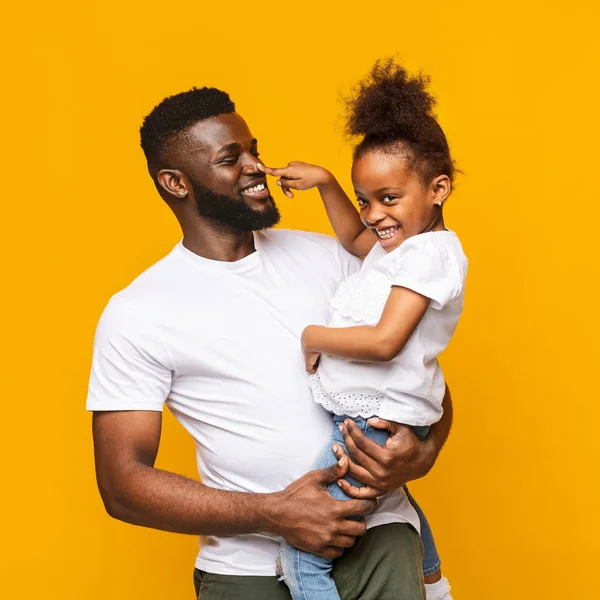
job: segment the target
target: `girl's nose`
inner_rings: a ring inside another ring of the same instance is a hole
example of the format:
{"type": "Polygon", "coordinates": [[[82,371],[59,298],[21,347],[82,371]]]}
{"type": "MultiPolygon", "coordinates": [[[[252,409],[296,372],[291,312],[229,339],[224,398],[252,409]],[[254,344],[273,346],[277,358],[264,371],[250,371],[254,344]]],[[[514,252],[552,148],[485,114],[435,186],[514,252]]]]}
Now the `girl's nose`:
{"type": "Polygon", "coordinates": [[[367,226],[372,227],[376,225],[380,222],[381,222],[384,217],[385,216],[379,213],[371,212],[370,212],[365,219],[367,226]]]}

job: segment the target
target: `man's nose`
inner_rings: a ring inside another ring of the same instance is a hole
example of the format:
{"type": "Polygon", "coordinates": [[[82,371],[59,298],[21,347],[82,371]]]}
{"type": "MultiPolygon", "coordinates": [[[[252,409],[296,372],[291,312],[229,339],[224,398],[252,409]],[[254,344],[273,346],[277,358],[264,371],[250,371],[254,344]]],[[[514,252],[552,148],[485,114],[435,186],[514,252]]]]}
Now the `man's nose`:
{"type": "Polygon", "coordinates": [[[257,173],[260,173],[256,165],[260,162],[258,158],[249,153],[243,157],[243,164],[242,171],[245,175],[249,175],[257,173]]]}

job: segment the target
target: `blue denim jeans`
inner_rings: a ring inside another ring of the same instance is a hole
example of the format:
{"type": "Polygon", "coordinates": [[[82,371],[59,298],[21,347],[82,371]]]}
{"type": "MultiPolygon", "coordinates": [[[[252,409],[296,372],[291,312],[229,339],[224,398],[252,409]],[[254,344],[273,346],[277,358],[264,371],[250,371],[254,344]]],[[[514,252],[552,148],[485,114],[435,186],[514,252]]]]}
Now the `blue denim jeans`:
{"type": "MultiPolygon", "coordinates": [[[[290,589],[293,600],[341,600],[334,582],[330,576],[333,561],[325,558],[301,551],[284,541],[282,546],[280,558],[283,579],[290,589]]],[[[421,534],[424,547],[423,575],[432,574],[440,568],[440,562],[430,528],[424,515],[409,493],[408,497],[418,514],[421,524],[421,534]]],[[[318,469],[328,467],[334,464],[337,460],[331,446],[338,443],[345,451],[346,449],[343,438],[338,426],[348,417],[334,415],[334,425],[332,437],[313,468],[318,469]]],[[[383,446],[389,435],[387,431],[372,428],[364,418],[358,417],[353,419],[367,437],[383,446]]],[[[333,497],[340,500],[350,499],[337,484],[329,484],[328,491],[333,497]]],[[[426,436],[429,428],[414,428],[416,436],[421,439],[426,436]]],[[[344,478],[352,485],[359,487],[365,486],[350,476],[344,478]]]]}
{"type": "Polygon", "coordinates": [[[430,575],[440,570],[441,566],[441,561],[436,546],[432,531],[426,517],[406,486],[403,487],[411,504],[417,513],[420,521],[420,534],[423,545],[424,555],[422,566],[424,576],[430,575]]]}

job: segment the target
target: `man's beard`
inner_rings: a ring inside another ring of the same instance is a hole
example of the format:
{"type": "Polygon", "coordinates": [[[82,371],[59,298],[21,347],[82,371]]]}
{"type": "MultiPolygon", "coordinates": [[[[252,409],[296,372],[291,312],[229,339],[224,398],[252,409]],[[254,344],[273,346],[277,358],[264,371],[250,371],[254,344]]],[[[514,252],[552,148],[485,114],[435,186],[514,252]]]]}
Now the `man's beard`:
{"type": "Polygon", "coordinates": [[[191,181],[196,199],[197,209],[200,215],[228,229],[236,231],[256,231],[270,228],[279,223],[281,216],[271,196],[266,200],[267,204],[263,210],[257,210],[251,207],[242,199],[216,193],[196,181],[191,181]]]}

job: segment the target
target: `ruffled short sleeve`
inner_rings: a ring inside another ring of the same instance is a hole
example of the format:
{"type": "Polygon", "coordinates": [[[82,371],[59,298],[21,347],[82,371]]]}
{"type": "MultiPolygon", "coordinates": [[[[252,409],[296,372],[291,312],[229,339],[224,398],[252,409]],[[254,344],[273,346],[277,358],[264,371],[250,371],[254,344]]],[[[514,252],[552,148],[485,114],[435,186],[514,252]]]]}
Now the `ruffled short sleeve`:
{"type": "Polygon", "coordinates": [[[392,285],[408,288],[432,300],[431,305],[434,309],[440,310],[459,296],[462,292],[464,278],[456,257],[447,245],[436,240],[435,235],[423,234],[408,239],[390,258],[387,275],[392,285]]]}

